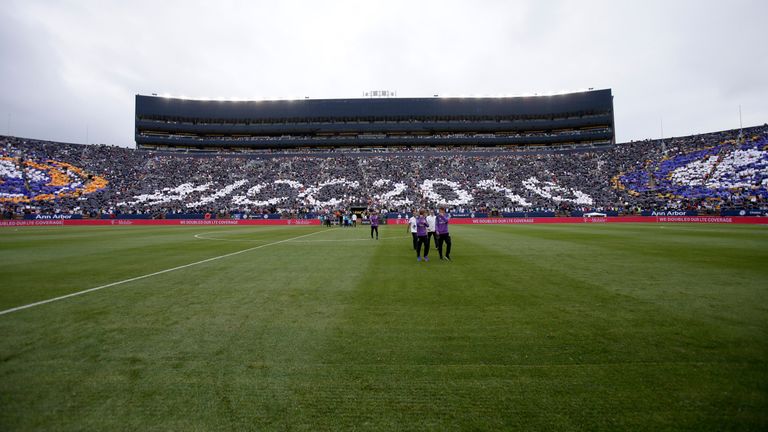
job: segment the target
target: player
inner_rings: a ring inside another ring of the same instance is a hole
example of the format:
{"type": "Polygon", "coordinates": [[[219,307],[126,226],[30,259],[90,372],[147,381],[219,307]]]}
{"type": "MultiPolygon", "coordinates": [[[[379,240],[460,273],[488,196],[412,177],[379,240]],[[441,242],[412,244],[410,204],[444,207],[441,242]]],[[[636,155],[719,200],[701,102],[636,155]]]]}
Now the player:
{"type": "Polygon", "coordinates": [[[419,210],[419,216],[416,223],[417,229],[417,243],[416,247],[417,261],[421,261],[421,254],[422,244],[424,248],[423,257],[425,262],[429,262],[428,256],[430,245],[427,234],[428,230],[428,225],[425,214],[425,210],[419,210]]]}
{"type": "Polygon", "coordinates": [[[448,226],[450,219],[450,215],[446,213],[446,209],[441,206],[439,213],[436,217],[436,231],[437,249],[441,260],[444,259],[450,261],[451,245],[451,238],[448,230],[448,226]],[[445,258],[443,255],[443,245],[446,244],[446,249],[445,258]]]}
{"type": "Polygon", "coordinates": [[[437,247],[436,226],[436,218],[434,210],[427,210],[428,215],[426,216],[426,220],[428,224],[428,241],[431,245],[433,238],[434,240],[435,247],[437,247]]]}
{"type": "Polygon", "coordinates": [[[412,237],[412,246],[415,251],[417,248],[417,212],[414,208],[412,215],[408,221],[408,226],[407,230],[411,233],[412,237]]]}
{"type": "Polygon", "coordinates": [[[379,232],[378,228],[379,226],[379,216],[376,210],[372,210],[371,213],[369,220],[370,220],[371,232],[371,239],[375,238],[374,237],[374,231],[376,235],[375,239],[378,240],[379,238],[379,232]]]}

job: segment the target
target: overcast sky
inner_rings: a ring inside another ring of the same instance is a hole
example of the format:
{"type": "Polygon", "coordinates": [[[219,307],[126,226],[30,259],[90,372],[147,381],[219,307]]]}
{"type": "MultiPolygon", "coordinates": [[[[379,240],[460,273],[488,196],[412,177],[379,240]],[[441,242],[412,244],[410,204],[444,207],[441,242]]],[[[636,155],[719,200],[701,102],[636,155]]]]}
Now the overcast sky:
{"type": "Polygon", "coordinates": [[[367,89],[396,90],[398,97],[429,97],[436,95],[517,95],[592,88],[612,88],[618,141],[660,137],[662,121],[664,136],[677,136],[739,127],[739,104],[745,127],[768,122],[768,0],[635,1],[548,0],[468,1],[432,0],[338,1],[74,1],[3,0],[0,10],[0,134],[79,143],[102,143],[133,147],[134,95],[155,93],[202,98],[360,98],[367,89]]]}

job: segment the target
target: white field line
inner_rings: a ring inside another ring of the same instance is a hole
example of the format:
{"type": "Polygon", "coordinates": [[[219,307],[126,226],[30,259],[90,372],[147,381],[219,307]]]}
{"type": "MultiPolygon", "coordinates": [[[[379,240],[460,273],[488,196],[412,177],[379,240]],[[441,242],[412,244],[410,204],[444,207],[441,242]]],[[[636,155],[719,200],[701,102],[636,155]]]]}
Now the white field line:
{"type": "MultiPolygon", "coordinates": [[[[221,231],[209,231],[201,233],[195,234],[193,237],[197,239],[204,240],[211,240],[233,242],[241,242],[262,243],[266,243],[268,240],[254,239],[226,239],[215,237],[209,237],[208,234],[219,234],[221,231]]],[[[254,233],[254,230],[252,229],[227,231],[228,234],[237,233],[254,233]]],[[[264,228],[270,229],[272,227],[259,227],[261,232],[265,232],[264,228]]]]}
{"type": "MultiPolygon", "coordinates": [[[[355,242],[360,241],[369,242],[373,243],[370,237],[365,238],[347,239],[331,239],[309,240],[301,240],[293,243],[310,243],[333,242],[355,242]]],[[[397,236],[395,237],[381,237],[381,240],[388,240],[399,239],[412,238],[409,236],[397,236]]]]}
{"type": "Polygon", "coordinates": [[[0,315],[3,315],[22,310],[69,298],[127,283],[187,268],[201,264],[237,255],[266,247],[283,243],[317,234],[326,231],[317,231],[312,233],[307,234],[257,246],[234,252],[175,267],[119,281],[53,298],[32,303],[0,311],[0,315]]]}
{"type": "MultiPolygon", "coordinates": [[[[227,242],[252,243],[266,242],[266,240],[250,239],[230,239],[208,236],[208,234],[218,234],[218,231],[210,231],[212,232],[207,232],[196,234],[193,237],[200,240],[219,241],[227,242]]],[[[362,238],[344,239],[331,239],[309,240],[303,240],[295,241],[292,243],[309,243],[332,242],[352,242],[365,241],[370,242],[372,239],[366,235],[362,238]]],[[[383,237],[382,235],[381,240],[388,240],[410,238],[410,236],[401,236],[383,237]]]]}
{"type": "Polygon", "coordinates": [[[201,233],[199,234],[195,234],[193,237],[200,240],[225,241],[223,242],[236,242],[243,243],[241,242],[252,243],[263,243],[267,240],[249,239],[225,239],[214,237],[206,237],[205,235],[211,233],[201,233]]]}

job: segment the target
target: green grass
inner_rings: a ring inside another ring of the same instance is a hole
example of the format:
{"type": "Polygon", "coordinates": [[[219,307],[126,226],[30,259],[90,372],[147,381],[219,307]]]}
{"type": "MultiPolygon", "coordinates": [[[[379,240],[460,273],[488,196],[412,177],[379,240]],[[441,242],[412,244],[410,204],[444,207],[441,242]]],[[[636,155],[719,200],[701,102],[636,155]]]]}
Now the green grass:
{"type": "Polygon", "coordinates": [[[768,430],[768,228],[763,226],[620,224],[608,225],[453,226],[453,261],[417,263],[404,227],[382,227],[382,241],[369,240],[366,228],[353,229],[294,227],[47,227],[0,229],[0,311],[258,246],[250,251],[0,316],[0,430],[298,430],[649,430],[768,430]]]}

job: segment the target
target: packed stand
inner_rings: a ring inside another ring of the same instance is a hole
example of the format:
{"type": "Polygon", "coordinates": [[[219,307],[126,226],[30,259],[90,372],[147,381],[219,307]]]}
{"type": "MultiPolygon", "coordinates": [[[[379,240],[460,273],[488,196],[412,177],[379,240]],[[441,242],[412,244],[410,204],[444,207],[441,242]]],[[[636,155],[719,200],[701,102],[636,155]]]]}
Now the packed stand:
{"type": "Polygon", "coordinates": [[[691,209],[706,212],[726,208],[764,208],[768,199],[768,125],[745,130],[742,138],[738,130],[679,138],[624,143],[598,150],[526,153],[486,149],[479,151],[433,151],[386,153],[247,154],[172,154],[100,145],[68,144],[0,136],[0,201],[5,219],[30,214],[78,213],[88,217],[132,214],[160,218],[175,214],[212,213],[224,218],[236,214],[246,218],[278,213],[286,217],[300,217],[359,207],[384,209],[397,212],[443,204],[458,212],[502,212],[543,211],[566,215],[573,211],[613,211],[629,214],[651,209],[691,209]]]}

